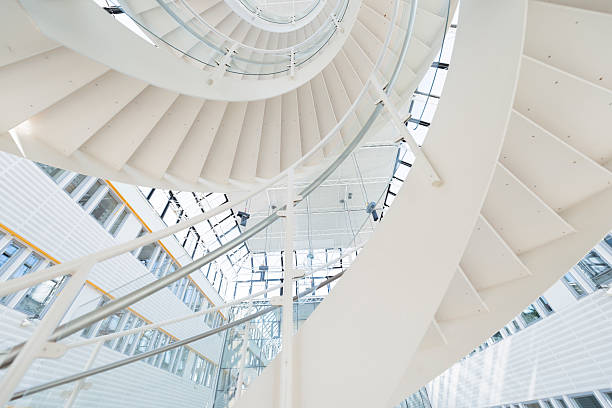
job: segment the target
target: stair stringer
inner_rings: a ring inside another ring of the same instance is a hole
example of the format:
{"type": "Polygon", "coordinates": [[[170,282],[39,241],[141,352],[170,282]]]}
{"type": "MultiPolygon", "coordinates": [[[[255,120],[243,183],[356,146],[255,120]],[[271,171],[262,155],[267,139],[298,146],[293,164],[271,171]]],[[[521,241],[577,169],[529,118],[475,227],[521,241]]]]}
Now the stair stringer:
{"type": "MultiPolygon", "coordinates": [[[[525,1],[517,2],[465,0],[462,6],[466,15],[456,41],[454,61],[438,111],[440,119],[434,122],[424,150],[444,183],[441,187],[432,187],[422,173],[425,166],[417,160],[394,203],[357,259],[331,293],[302,326],[294,339],[293,408],[334,408],[347,406],[388,408],[388,403],[428,328],[454,274],[483,204],[503,141],[518,77],[525,19],[525,1]],[[476,122],[469,119],[476,116],[483,118],[476,122]],[[487,24],[478,24],[483,17],[487,24]]],[[[279,408],[279,357],[256,379],[236,403],[235,408],[279,408]]]]}

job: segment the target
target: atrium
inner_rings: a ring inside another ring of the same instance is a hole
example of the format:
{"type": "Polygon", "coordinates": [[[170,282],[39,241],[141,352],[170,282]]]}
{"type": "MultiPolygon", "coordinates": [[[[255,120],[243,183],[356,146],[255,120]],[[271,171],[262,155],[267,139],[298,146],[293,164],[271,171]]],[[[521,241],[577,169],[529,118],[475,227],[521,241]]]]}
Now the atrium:
{"type": "Polygon", "coordinates": [[[0,407],[23,408],[345,408],[612,408],[612,2],[602,0],[3,0],[0,16],[0,407]]]}

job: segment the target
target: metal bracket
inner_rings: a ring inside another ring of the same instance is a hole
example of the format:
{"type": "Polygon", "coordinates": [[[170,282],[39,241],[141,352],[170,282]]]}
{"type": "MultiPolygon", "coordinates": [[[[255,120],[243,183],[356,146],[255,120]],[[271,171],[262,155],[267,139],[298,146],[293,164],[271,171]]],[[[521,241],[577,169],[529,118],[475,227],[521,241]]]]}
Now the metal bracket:
{"type": "Polygon", "coordinates": [[[41,348],[39,356],[41,358],[51,358],[55,359],[64,356],[68,349],[66,345],[60,343],[52,342],[46,342],[46,344],[41,348]]]}
{"type": "Polygon", "coordinates": [[[335,14],[336,13],[332,13],[331,15],[331,19],[334,24],[338,30],[342,33],[344,32],[344,27],[343,27],[335,14]]]}
{"type": "Polygon", "coordinates": [[[221,57],[220,61],[215,60],[217,67],[215,71],[215,77],[219,77],[223,76],[225,72],[230,66],[231,59],[233,55],[237,53],[237,50],[240,44],[236,42],[228,50],[226,47],[226,54],[221,57]]]}

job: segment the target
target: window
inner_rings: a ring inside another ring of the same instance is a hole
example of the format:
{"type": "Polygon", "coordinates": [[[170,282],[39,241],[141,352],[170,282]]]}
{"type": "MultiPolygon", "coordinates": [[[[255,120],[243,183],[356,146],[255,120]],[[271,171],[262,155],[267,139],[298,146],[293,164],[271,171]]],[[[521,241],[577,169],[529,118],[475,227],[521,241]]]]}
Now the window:
{"type": "Polygon", "coordinates": [[[505,332],[507,336],[511,336],[512,334],[512,333],[508,327],[504,327],[504,332],[505,332]]]}
{"type": "Polygon", "coordinates": [[[53,180],[57,183],[62,177],[63,175],[66,171],[55,167],[40,163],[36,162],[36,165],[53,180]]]}
{"type": "Polygon", "coordinates": [[[155,254],[157,248],[157,244],[153,243],[143,247],[138,256],[138,260],[148,269],[150,265],[154,254],[155,254]]]}
{"type": "Polygon", "coordinates": [[[81,184],[86,180],[86,176],[81,174],[76,174],[71,180],[64,188],[64,191],[70,195],[71,196],[72,196],[81,184]]]}
{"type": "Polygon", "coordinates": [[[547,315],[549,315],[553,313],[554,311],[545,297],[541,296],[538,298],[538,302],[547,315]]]}
{"type": "MultiPolygon", "coordinates": [[[[27,274],[31,272],[42,260],[40,256],[32,252],[21,265],[10,275],[9,279],[13,279],[18,278],[27,274]]],[[[0,298],[0,304],[7,305],[14,297],[17,293],[13,293],[0,298]]]]}
{"type": "Polygon", "coordinates": [[[108,220],[115,210],[120,204],[119,202],[109,190],[100,201],[91,213],[91,214],[100,224],[104,226],[108,220]]]}
{"type": "Polygon", "coordinates": [[[56,294],[68,280],[68,276],[62,276],[42,283],[28,290],[24,297],[22,297],[15,307],[15,309],[33,317],[39,318],[43,316],[46,312],[54,299],[56,294]]]}
{"type": "MultiPolygon", "coordinates": [[[[103,320],[98,331],[97,335],[101,336],[109,334],[116,332],[119,327],[119,325],[123,318],[125,314],[126,310],[120,310],[109,316],[103,320]]],[[[105,346],[112,347],[113,340],[109,340],[104,343],[105,346]]]]}
{"type": "Polygon", "coordinates": [[[517,332],[521,330],[521,328],[517,321],[515,320],[513,320],[512,323],[515,330],[515,332],[517,332]]]}
{"type": "Polygon", "coordinates": [[[535,305],[531,304],[521,313],[521,316],[523,320],[527,326],[541,319],[541,318],[540,314],[536,311],[535,305]]]}
{"type": "Polygon", "coordinates": [[[567,273],[567,274],[563,276],[562,280],[576,298],[580,298],[586,295],[586,291],[584,289],[571,273],[567,273]]]}
{"type": "Polygon", "coordinates": [[[502,340],[503,338],[502,334],[498,330],[491,338],[493,343],[496,343],[502,340]]]}
{"type": "MultiPolygon", "coordinates": [[[[608,399],[612,404],[612,391],[604,391],[603,393],[608,399]]],[[[608,237],[612,240],[612,235],[609,235],[605,238],[609,238],[608,237]]]]}
{"type": "Polygon", "coordinates": [[[599,402],[594,395],[590,394],[592,395],[587,395],[575,397],[573,398],[579,408],[603,408],[601,404],[599,402]]]}
{"type": "Polygon", "coordinates": [[[102,181],[98,180],[79,198],[78,202],[82,207],[86,207],[86,206],[90,201],[92,198],[103,186],[102,181]]]}
{"type": "Polygon", "coordinates": [[[546,401],[543,401],[545,408],[555,408],[552,403],[553,402],[549,401],[545,400],[546,401]]]}
{"type": "Polygon", "coordinates": [[[578,263],[580,268],[593,283],[597,287],[612,281],[612,268],[596,251],[592,250],[578,263]]]}
{"type": "Polygon", "coordinates": [[[150,345],[154,335],[157,332],[154,330],[146,330],[142,335],[139,340],[135,350],[133,354],[141,354],[148,351],[150,345]]]}
{"type": "Polygon", "coordinates": [[[0,255],[0,272],[6,269],[10,264],[23,249],[24,248],[12,240],[4,249],[0,255]]]}
{"type": "Polygon", "coordinates": [[[129,214],[128,210],[124,208],[114,222],[109,230],[109,233],[114,236],[115,236],[122,225],[127,218],[129,214]]]}
{"type": "MultiPolygon", "coordinates": [[[[129,355],[133,353],[133,351],[132,350],[135,344],[137,339],[138,339],[139,333],[134,333],[130,335],[129,334],[126,347],[124,351],[124,353],[129,355]]],[[[145,323],[142,319],[138,318],[135,325],[133,326],[136,328],[142,327],[145,323]]]]}
{"type": "Polygon", "coordinates": [[[163,358],[160,367],[161,368],[167,371],[171,371],[172,364],[177,353],[178,349],[176,348],[163,353],[163,358]]]}
{"type": "Polygon", "coordinates": [[[528,403],[522,404],[526,407],[524,408],[541,408],[539,404],[540,403],[534,402],[532,403],[528,403]]]}
{"type": "MultiPolygon", "coordinates": [[[[128,330],[132,328],[137,319],[135,315],[131,313],[128,312],[128,316],[122,330],[128,330]]],[[[128,336],[123,336],[118,338],[114,348],[117,351],[122,352],[128,336]]]]}
{"type": "Polygon", "coordinates": [[[567,404],[565,402],[562,398],[557,398],[555,400],[557,404],[560,408],[568,408],[567,404]]]}
{"type": "Polygon", "coordinates": [[[176,375],[182,376],[184,373],[189,352],[189,350],[188,349],[184,347],[180,347],[179,354],[175,362],[175,366],[173,371],[174,371],[176,375]]]}
{"type": "MultiPolygon", "coordinates": [[[[90,338],[93,335],[98,323],[96,322],[86,328],[81,332],[81,336],[86,338],[90,338]]],[[[100,299],[97,308],[99,308],[110,302],[110,298],[104,295],[100,297],[100,299]]]]}
{"type": "Polygon", "coordinates": [[[612,248],[612,234],[607,234],[605,238],[604,237],[604,241],[608,246],[608,247],[612,248]]]}

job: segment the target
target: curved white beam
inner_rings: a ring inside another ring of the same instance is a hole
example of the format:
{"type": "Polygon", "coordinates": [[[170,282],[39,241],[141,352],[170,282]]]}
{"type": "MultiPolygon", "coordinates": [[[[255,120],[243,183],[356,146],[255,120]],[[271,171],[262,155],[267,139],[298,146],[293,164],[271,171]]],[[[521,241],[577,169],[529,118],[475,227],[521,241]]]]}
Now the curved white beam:
{"type": "MultiPolygon", "coordinates": [[[[520,60],[524,19],[523,2],[465,0],[462,4],[463,21],[456,43],[454,62],[438,112],[438,118],[432,127],[425,146],[426,154],[444,181],[442,187],[432,187],[419,172],[424,168],[417,161],[391,208],[356,261],[328,297],[309,318],[296,336],[294,351],[296,360],[294,406],[299,408],[360,406],[388,408],[388,402],[434,316],[458,265],[485,198],[503,140],[513,98],[520,60]],[[469,24],[470,19],[491,19],[491,24],[469,24]],[[499,29],[500,20],[508,20],[501,26],[510,28],[512,33],[499,29]],[[472,41],[479,38],[476,47],[472,41]]],[[[236,408],[277,407],[278,366],[275,362],[256,380],[237,403],[236,408]]]]}

